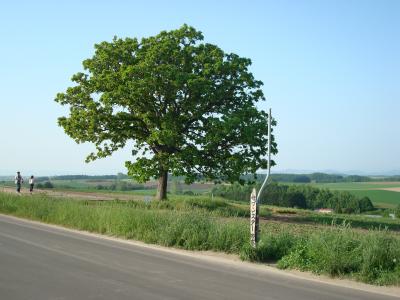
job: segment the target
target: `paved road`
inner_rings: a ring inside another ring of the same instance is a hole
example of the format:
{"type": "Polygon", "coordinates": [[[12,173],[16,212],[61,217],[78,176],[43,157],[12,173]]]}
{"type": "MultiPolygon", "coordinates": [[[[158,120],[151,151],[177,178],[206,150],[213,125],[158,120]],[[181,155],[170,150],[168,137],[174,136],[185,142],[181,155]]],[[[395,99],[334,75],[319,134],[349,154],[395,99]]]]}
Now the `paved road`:
{"type": "Polygon", "coordinates": [[[326,300],[335,299],[399,299],[348,288],[344,288],[302,279],[252,267],[242,266],[238,263],[229,264],[168,252],[90,236],[0,215],[0,299],[8,300],[21,299],[36,299],[40,300],[51,299],[144,299],[148,300],[155,299],[261,299],[302,300],[321,299],[326,300]]]}

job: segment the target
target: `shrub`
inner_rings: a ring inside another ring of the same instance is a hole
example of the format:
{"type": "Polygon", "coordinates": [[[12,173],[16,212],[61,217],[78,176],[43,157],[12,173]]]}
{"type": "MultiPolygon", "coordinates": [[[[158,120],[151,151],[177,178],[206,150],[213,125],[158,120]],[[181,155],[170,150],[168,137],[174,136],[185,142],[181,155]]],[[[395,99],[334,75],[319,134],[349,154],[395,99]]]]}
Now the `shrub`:
{"type": "MultiPolygon", "coordinates": [[[[366,211],[370,211],[374,209],[372,202],[368,197],[359,198],[347,192],[332,192],[328,190],[312,187],[308,185],[294,185],[288,186],[273,182],[265,188],[260,197],[260,202],[264,204],[286,207],[292,207],[312,209],[321,208],[332,208],[335,212],[342,213],[358,213],[366,211]]],[[[233,200],[249,202],[251,192],[254,186],[252,185],[242,185],[235,183],[231,185],[221,185],[214,188],[213,191],[214,195],[233,200]]],[[[256,186],[259,191],[260,184],[256,186]]]]}
{"type": "Polygon", "coordinates": [[[42,188],[49,189],[50,189],[54,188],[53,184],[49,181],[45,181],[42,186],[42,188]]]}
{"type": "Polygon", "coordinates": [[[256,248],[253,248],[249,243],[245,243],[241,250],[240,255],[241,259],[245,260],[261,262],[276,261],[280,259],[289,253],[292,248],[296,243],[297,239],[294,235],[286,231],[283,231],[278,233],[270,233],[261,237],[259,242],[256,248]]]}
{"type": "Polygon", "coordinates": [[[400,203],[395,210],[394,212],[396,217],[399,218],[400,218],[400,203]]]}
{"type": "Polygon", "coordinates": [[[309,237],[302,237],[291,250],[288,255],[284,256],[278,263],[278,267],[283,268],[293,268],[303,270],[308,270],[318,273],[323,273],[333,276],[351,275],[365,282],[376,284],[400,284],[400,266],[399,262],[400,252],[400,239],[396,238],[388,232],[384,231],[371,231],[366,234],[361,234],[351,229],[346,225],[319,232],[315,232],[309,237]]]}
{"type": "Polygon", "coordinates": [[[378,234],[375,232],[370,232],[362,241],[362,262],[359,275],[362,280],[366,282],[382,284],[386,283],[395,284],[400,284],[400,241],[397,239],[393,239],[391,235],[386,231],[382,231],[378,234]]]}
{"type": "Polygon", "coordinates": [[[356,272],[360,269],[361,263],[361,258],[360,253],[362,248],[358,233],[352,230],[346,224],[319,232],[314,233],[307,239],[298,244],[292,252],[288,256],[283,258],[279,265],[282,268],[298,268],[302,270],[310,270],[317,273],[325,273],[334,276],[349,274],[356,272]]]}

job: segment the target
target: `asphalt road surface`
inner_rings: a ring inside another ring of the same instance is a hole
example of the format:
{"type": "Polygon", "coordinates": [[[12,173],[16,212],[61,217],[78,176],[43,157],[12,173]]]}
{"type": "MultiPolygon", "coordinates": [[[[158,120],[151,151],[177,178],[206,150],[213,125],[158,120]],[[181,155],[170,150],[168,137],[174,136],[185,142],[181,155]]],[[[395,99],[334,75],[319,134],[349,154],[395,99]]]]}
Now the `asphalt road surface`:
{"type": "Polygon", "coordinates": [[[261,299],[302,300],[321,299],[325,300],[336,299],[361,299],[366,300],[393,299],[397,298],[360,290],[307,280],[239,263],[227,263],[160,250],[82,234],[45,225],[25,221],[0,215],[0,300],[29,299],[43,300],[48,299],[144,299],[148,300],[155,299],[261,299]]]}

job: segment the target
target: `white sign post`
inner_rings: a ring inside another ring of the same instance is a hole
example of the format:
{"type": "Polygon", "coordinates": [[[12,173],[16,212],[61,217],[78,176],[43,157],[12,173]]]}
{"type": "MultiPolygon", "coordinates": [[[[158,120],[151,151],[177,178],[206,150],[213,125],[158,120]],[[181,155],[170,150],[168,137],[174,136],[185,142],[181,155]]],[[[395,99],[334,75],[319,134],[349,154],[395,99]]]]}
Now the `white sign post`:
{"type": "Polygon", "coordinates": [[[271,109],[269,109],[268,122],[268,172],[266,177],[257,195],[255,187],[251,193],[250,204],[250,242],[253,248],[256,248],[259,238],[259,198],[262,192],[267,184],[267,181],[270,175],[271,150],[271,121],[272,123],[271,109]]]}
{"type": "Polygon", "coordinates": [[[250,205],[250,229],[251,241],[251,245],[255,248],[258,242],[259,236],[259,209],[258,207],[256,190],[254,187],[251,194],[250,205]]]}

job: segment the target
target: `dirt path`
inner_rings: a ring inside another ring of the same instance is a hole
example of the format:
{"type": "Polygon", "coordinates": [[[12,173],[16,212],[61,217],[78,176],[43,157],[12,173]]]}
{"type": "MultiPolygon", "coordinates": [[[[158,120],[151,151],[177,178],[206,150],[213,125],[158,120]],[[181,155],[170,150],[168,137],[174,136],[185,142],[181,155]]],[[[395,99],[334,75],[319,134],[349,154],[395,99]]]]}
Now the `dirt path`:
{"type": "MultiPolygon", "coordinates": [[[[70,191],[50,190],[46,190],[36,189],[33,194],[45,194],[52,197],[69,198],[88,200],[102,201],[121,200],[126,200],[124,201],[133,200],[144,200],[145,196],[138,195],[120,194],[110,194],[95,192],[70,191]]],[[[14,188],[7,187],[3,187],[0,189],[4,192],[11,193],[15,194],[16,193],[14,188]]],[[[25,195],[29,195],[29,190],[21,190],[21,194],[25,195]]]]}
{"type": "Polygon", "coordinates": [[[400,192],[400,187],[393,187],[389,188],[378,188],[373,190],[383,190],[396,192],[400,192]]]}
{"type": "Polygon", "coordinates": [[[400,182],[398,181],[373,181],[369,182],[361,182],[361,184],[369,184],[384,185],[388,184],[395,185],[400,185],[400,182]]]}

